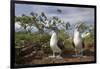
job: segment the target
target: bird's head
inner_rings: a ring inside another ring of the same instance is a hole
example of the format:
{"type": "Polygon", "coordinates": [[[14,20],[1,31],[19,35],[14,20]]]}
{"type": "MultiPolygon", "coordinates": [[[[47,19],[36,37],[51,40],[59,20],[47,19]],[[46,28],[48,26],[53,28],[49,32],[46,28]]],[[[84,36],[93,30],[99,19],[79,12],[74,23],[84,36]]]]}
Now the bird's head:
{"type": "Polygon", "coordinates": [[[52,27],[52,30],[57,33],[59,32],[59,29],[56,27],[52,27]]]}
{"type": "Polygon", "coordinates": [[[81,23],[75,25],[75,29],[78,31],[80,31],[80,29],[81,23]]]}

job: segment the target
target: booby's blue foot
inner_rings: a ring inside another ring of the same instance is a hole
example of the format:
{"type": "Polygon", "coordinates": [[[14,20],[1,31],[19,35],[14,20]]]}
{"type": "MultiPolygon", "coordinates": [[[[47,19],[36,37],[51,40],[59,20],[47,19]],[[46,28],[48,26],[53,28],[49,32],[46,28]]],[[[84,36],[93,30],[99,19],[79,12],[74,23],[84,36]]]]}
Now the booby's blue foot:
{"type": "Polygon", "coordinates": [[[52,55],[54,56],[49,56],[49,58],[55,58],[57,56],[52,55]]]}
{"type": "Polygon", "coordinates": [[[59,55],[58,56],[57,54],[56,59],[64,59],[59,55]]]}

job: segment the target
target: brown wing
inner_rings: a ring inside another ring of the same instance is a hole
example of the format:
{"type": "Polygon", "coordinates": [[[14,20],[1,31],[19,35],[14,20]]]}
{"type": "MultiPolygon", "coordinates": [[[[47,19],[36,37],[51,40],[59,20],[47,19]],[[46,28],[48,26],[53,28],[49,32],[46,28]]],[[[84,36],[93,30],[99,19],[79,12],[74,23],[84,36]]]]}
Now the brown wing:
{"type": "Polygon", "coordinates": [[[72,43],[73,48],[75,48],[75,45],[73,40],[72,43]]]}
{"type": "Polygon", "coordinates": [[[64,44],[62,40],[58,40],[58,43],[57,44],[60,49],[63,50],[65,49],[64,44]]]}
{"type": "Polygon", "coordinates": [[[82,48],[85,48],[84,39],[82,39],[82,48]]]}
{"type": "Polygon", "coordinates": [[[72,45],[74,49],[75,47],[75,45],[73,39],[75,37],[72,37],[72,45]]]}

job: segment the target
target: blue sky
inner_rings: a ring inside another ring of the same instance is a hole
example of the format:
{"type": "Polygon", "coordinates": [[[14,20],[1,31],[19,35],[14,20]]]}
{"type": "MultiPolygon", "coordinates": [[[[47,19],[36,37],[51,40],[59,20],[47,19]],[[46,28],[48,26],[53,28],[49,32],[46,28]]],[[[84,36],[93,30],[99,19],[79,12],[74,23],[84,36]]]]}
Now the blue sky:
{"type": "Polygon", "coordinates": [[[66,22],[70,22],[71,24],[75,23],[79,21],[82,21],[88,24],[94,24],[94,8],[87,8],[73,7],[68,7],[54,6],[37,5],[31,4],[33,5],[25,4],[16,4],[15,7],[15,15],[17,16],[21,16],[23,13],[27,15],[31,14],[29,13],[32,12],[32,11],[38,13],[39,15],[42,11],[43,12],[48,16],[46,17],[50,17],[49,18],[53,16],[57,16],[58,17],[66,22]],[[62,13],[61,14],[57,12],[57,9],[61,9],[62,11],[62,13]]]}

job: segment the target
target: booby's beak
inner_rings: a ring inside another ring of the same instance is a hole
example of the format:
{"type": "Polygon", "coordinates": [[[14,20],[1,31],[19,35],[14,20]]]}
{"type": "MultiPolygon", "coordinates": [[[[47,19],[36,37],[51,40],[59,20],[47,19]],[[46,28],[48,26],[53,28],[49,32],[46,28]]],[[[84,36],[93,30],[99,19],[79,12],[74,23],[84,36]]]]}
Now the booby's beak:
{"type": "Polygon", "coordinates": [[[78,27],[78,31],[80,31],[80,27],[78,27]]]}
{"type": "Polygon", "coordinates": [[[75,27],[79,32],[80,30],[80,25],[78,25],[75,27]]]}

